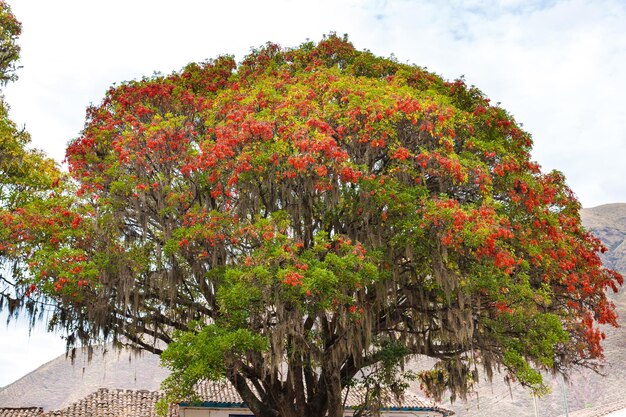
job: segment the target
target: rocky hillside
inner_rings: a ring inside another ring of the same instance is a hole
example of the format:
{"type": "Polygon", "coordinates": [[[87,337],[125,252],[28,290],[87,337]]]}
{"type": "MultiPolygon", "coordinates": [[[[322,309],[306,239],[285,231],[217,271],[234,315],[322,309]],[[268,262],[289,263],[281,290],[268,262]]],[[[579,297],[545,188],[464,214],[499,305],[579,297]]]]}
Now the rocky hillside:
{"type": "MultiPolygon", "coordinates": [[[[0,391],[0,407],[42,406],[46,409],[58,409],[86,396],[101,387],[113,388],[157,390],[161,381],[168,373],[158,365],[158,357],[146,353],[141,356],[135,356],[127,351],[111,351],[103,355],[100,351],[94,353],[93,359],[89,364],[85,353],[78,355],[73,366],[70,360],[62,356],[46,364],[0,391]]],[[[605,345],[607,364],[604,370],[606,377],[587,371],[574,372],[570,382],[565,385],[570,411],[593,406],[623,398],[623,387],[626,377],[626,290],[613,297],[621,317],[621,329],[607,329],[607,339],[605,345]]],[[[529,393],[518,386],[508,387],[495,376],[492,384],[483,382],[477,394],[466,403],[444,404],[445,407],[454,409],[460,417],[501,416],[505,415],[534,417],[534,402],[529,393]]],[[[626,274],[626,204],[611,204],[583,210],[582,217],[584,224],[605,243],[609,250],[604,256],[605,265],[626,274]]],[[[553,380],[553,393],[537,401],[538,416],[553,417],[564,413],[561,378],[553,380]]],[[[428,362],[417,360],[413,367],[420,368],[428,366],[428,362]]]]}
{"type": "Polygon", "coordinates": [[[582,209],[581,216],[584,225],[600,238],[607,247],[608,251],[602,256],[606,266],[624,273],[626,272],[626,204],[619,204],[608,204],[589,209],[582,209]]]}
{"type": "Polygon", "coordinates": [[[63,355],[47,363],[13,383],[0,390],[0,407],[26,407],[37,406],[49,410],[59,409],[83,398],[100,388],[139,389],[158,390],[161,382],[167,376],[167,371],[159,366],[159,359],[156,355],[145,353],[139,355],[127,350],[118,350],[99,348],[94,351],[90,362],[86,351],[79,352],[72,363],[71,359],[63,355]]]}

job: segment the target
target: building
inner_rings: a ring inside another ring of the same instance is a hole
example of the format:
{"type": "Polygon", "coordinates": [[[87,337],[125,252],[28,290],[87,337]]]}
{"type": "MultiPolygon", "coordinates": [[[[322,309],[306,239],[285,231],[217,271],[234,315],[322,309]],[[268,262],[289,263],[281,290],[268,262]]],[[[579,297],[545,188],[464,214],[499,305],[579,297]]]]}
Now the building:
{"type": "MultiPolygon", "coordinates": [[[[23,408],[0,408],[0,417],[158,417],[155,408],[157,401],[164,397],[161,391],[100,389],[70,406],[59,410],[47,411],[37,407],[23,408]]],[[[202,401],[195,403],[183,403],[171,406],[167,417],[254,417],[230,383],[224,382],[206,382],[197,388],[202,401]]],[[[452,416],[454,412],[437,406],[411,393],[406,393],[402,403],[392,400],[384,407],[382,415],[386,417],[443,417],[452,416]]],[[[347,394],[345,417],[352,416],[354,406],[359,404],[359,392],[353,390],[347,394]]]]}
{"type": "MultiPolygon", "coordinates": [[[[179,417],[254,417],[230,383],[222,382],[218,383],[212,382],[199,385],[198,390],[201,398],[207,398],[211,400],[195,404],[183,403],[179,404],[179,417]]],[[[390,399],[382,410],[382,415],[386,417],[445,417],[453,415],[453,411],[442,408],[412,393],[406,392],[401,403],[394,399],[390,399]]],[[[347,392],[345,417],[351,417],[355,406],[359,405],[362,401],[363,391],[352,389],[347,392]]]]}

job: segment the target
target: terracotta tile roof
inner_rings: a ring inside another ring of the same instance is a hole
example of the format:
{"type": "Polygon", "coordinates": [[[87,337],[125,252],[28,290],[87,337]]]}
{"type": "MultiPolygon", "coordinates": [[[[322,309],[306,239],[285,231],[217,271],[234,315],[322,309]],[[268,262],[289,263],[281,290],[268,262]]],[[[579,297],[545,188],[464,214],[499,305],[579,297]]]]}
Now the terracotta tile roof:
{"type": "Polygon", "coordinates": [[[214,403],[219,403],[237,405],[243,405],[243,400],[229,381],[203,381],[196,386],[196,390],[200,398],[203,402],[214,403]]]}
{"type": "Polygon", "coordinates": [[[42,417],[44,413],[42,407],[29,407],[25,408],[0,408],[0,417],[42,417]]]}
{"type": "MultiPolygon", "coordinates": [[[[434,403],[427,400],[411,392],[405,392],[402,401],[398,401],[394,395],[388,395],[384,405],[385,408],[392,409],[431,409],[436,407],[434,403]]],[[[348,391],[346,402],[346,407],[355,407],[362,403],[365,395],[365,391],[354,388],[348,391]]],[[[345,389],[344,391],[344,399],[345,397],[345,389]]]]}
{"type": "MultiPolygon", "coordinates": [[[[600,417],[607,416],[612,413],[622,410],[626,413],[626,398],[621,400],[617,401],[591,408],[578,410],[573,412],[569,412],[569,417],[600,417]]],[[[563,415],[558,417],[565,417],[564,413],[563,415]]]]}
{"type": "MultiPolygon", "coordinates": [[[[73,404],[66,408],[59,410],[47,412],[44,417],[157,417],[156,408],[156,402],[164,396],[162,392],[142,390],[119,390],[99,389],[98,391],[73,404]]],[[[178,413],[176,407],[172,407],[168,415],[171,417],[177,417],[178,413]]]]}

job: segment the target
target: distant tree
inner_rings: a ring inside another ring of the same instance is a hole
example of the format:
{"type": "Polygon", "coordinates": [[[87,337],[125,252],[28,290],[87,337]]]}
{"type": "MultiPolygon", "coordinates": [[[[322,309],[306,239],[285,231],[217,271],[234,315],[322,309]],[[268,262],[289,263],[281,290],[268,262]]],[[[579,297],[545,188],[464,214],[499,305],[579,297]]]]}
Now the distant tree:
{"type": "Polygon", "coordinates": [[[597,254],[604,248],[580,226],[579,204],[559,172],[544,174],[530,158],[531,140],[510,115],[460,79],[450,83],[420,68],[358,51],[345,38],[332,36],[288,50],[271,44],[252,52],[238,66],[230,56],[186,67],[181,73],[128,82],[110,89],[101,104],[88,110],[85,131],[67,148],[67,162],[77,188],[76,194],[60,192],[26,205],[2,221],[6,230],[26,230],[4,243],[8,251],[25,265],[22,284],[31,297],[45,299],[57,307],[49,326],[66,330],[69,344],[108,339],[155,351],[173,372],[165,383],[171,401],[189,395],[198,380],[228,378],[257,417],[342,416],[342,387],[363,383],[374,393],[403,391],[402,364],[412,355],[426,355],[438,360],[434,368],[418,374],[424,389],[438,399],[447,391],[464,397],[482,370],[490,378],[495,367],[538,393],[544,388],[540,370],[567,372],[573,365],[594,366],[602,356],[600,324],[616,325],[615,309],[604,293],[622,283],[621,275],[603,268],[597,254]]]}
{"type": "MultiPolygon", "coordinates": [[[[19,129],[9,117],[9,107],[5,101],[1,88],[9,82],[17,79],[15,72],[20,49],[16,41],[21,32],[21,26],[12,13],[10,8],[4,1],[0,1],[0,216],[5,221],[12,210],[25,204],[41,192],[49,190],[60,175],[55,163],[37,150],[27,149],[31,138],[24,129],[19,129]]],[[[20,240],[20,235],[28,231],[19,230],[14,227],[10,230],[7,224],[0,224],[0,263],[2,267],[0,271],[0,308],[6,304],[12,314],[23,306],[19,287],[16,291],[14,278],[6,275],[9,271],[19,275],[19,269],[13,268],[16,264],[11,265],[11,259],[14,263],[16,259],[13,255],[8,259],[6,250],[9,241],[20,240]]],[[[32,301],[28,307],[34,307],[32,301]]]]}
{"type": "Polygon", "coordinates": [[[0,83],[5,86],[8,81],[13,81],[17,78],[15,74],[16,64],[20,56],[20,47],[16,42],[21,33],[21,24],[14,16],[8,4],[4,1],[0,1],[0,83]]]}

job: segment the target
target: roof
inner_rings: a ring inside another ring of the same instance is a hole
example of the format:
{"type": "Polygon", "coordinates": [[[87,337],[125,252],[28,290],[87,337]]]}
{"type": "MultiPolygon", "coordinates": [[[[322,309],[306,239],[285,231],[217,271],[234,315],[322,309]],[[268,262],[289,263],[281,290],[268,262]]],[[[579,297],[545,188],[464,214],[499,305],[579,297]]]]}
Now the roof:
{"type": "MultiPolygon", "coordinates": [[[[229,407],[246,407],[245,403],[230,382],[226,381],[205,381],[195,386],[202,402],[193,405],[208,407],[222,406],[229,407]]],[[[384,410],[424,411],[437,411],[446,416],[451,416],[455,412],[439,407],[433,402],[427,400],[411,392],[405,392],[402,401],[398,401],[393,395],[388,395],[383,407],[384,410]]],[[[344,390],[344,397],[347,391],[346,408],[353,408],[362,404],[365,393],[364,389],[352,388],[348,390],[344,390]]],[[[188,403],[182,403],[183,406],[188,406],[188,403]]]]}
{"type": "Polygon", "coordinates": [[[24,408],[0,408],[0,417],[39,417],[43,416],[43,409],[40,407],[26,407],[24,408]]]}
{"type": "MultiPolygon", "coordinates": [[[[445,411],[453,414],[452,410],[445,410],[436,406],[433,402],[427,400],[411,392],[405,392],[400,402],[394,395],[387,395],[387,399],[384,403],[384,409],[401,410],[430,410],[445,411]]],[[[353,408],[363,403],[365,395],[365,390],[352,388],[347,392],[346,407],[353,408]]],[[[346,392],[344,389],[344,399],[346,392]]]]}
{"type": "MultiPolygon", "coordinates": [[[[48,412],[42,417],[116,417],[120,416],[129,417],[157,417],[156,408],[156,402],[164,396],[163,392],[142,390],[119,390],[99,389],[99,390],[77,402],[63,409],[48,412]]],[[[173,406],[168,414],[171,417],[178,416],[177,410],[173,406]]]]}
{"type": "MultiPolygon", "coordinates": [[[[568,413],[569,417],[598,417],[609,416],[619,411],[623,411],[625,413],[623,415],[626,416],[626,399],[622,399],[617,401],[591,408],[583,409],[568,413]]],[[[564,415],[558,417],[564,417],[564,415]]],[[[614,415],[617,417],[618,414],[614,415]]]]}

